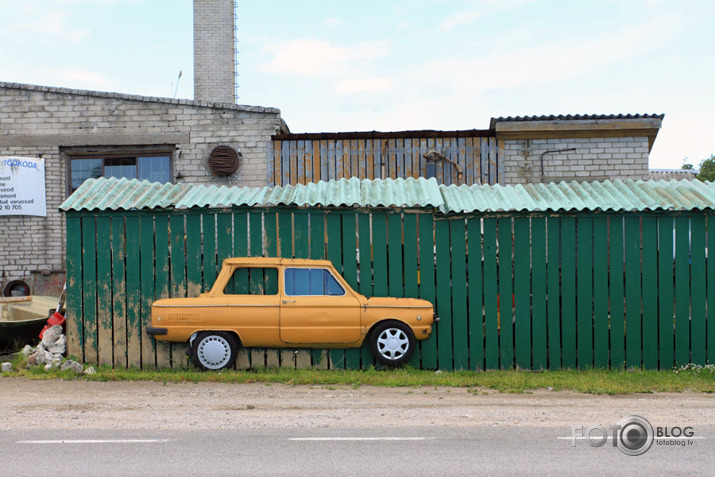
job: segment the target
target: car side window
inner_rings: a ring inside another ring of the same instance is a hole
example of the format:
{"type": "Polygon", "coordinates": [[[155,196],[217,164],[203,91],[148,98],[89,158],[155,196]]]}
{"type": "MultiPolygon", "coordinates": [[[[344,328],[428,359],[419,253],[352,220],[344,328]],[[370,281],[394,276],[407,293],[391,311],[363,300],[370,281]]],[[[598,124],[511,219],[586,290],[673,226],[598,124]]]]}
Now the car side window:
{"type": "Polygon", "coordinates": [[[278,295],[278,270],[275,268],[240,267],[235,269],[224,290],[224,294],[229,295],[278,295]]]}
{"type": "Polygon", "coordinates": [[[318,296],[322,295],[335,296],[341,296],[345,294],[345,291],[332,274],[328,270],[324,269],[290,268],[285,269],[285,291],[286,295],[297,296],[318,296]]]}

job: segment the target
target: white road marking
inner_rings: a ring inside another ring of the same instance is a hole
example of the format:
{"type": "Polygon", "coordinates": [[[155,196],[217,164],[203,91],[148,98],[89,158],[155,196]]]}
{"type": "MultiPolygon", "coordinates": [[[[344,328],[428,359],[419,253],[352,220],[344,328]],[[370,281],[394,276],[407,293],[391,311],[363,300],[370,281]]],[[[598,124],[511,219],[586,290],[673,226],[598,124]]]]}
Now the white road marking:
{"type": "Polygon", "coordinates": [[[294,437],[287,439],[291,441],[421,441],[436,438],[420,437],[294,437]]]}
{"type": "Polygon", "coordinates": [[[62,440],[29,440],[17,441],[17,444],[102,444],[125,443],[162,443],[171,441],[171,439],[82,439],[80,440],[64,439],[62,440]]]}
{"type": "MultiPolygon", "coordinates": [[[[678,437],[654,437],[654,440],[677,440],[698,439],[705,439],[708,437],[702,436],[693,436],[689,437],[682,436],[678,437]]],[[[557,439],[562,440],[586,440],[586,436],[582,436],[574,437],[571,436],[567,437],[557,437],[557,439]]],[[[594,441],[600,440],[602,438],[600,436],[596,436],[591,438],[594,441]]],[[[608,441],[613,439],[613,436],[607,436],[608,441]]]]}

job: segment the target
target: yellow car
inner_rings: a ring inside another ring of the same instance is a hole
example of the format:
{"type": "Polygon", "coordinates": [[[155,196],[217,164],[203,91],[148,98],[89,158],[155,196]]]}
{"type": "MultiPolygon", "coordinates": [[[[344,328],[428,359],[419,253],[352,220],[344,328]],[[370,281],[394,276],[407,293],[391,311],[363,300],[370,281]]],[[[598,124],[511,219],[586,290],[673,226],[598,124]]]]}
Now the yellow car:
{"type": "Polygon", "coordinates": [[[436,318],[430,301],[408,298],[374,297],[368,298],[354,291],[335,269],[330,261],[320,260],[265,258],[231,258],[224,260],[222,269],[212,289],[196,298],[157,299],[152,305],[152,325],[145,330],[157,340],[188,343],[192,360],[200,369],[213,370],[233,367],[239,347],[304,348],[359,348],[367,339],[375,359],[386,365],[399,365],[409,360],[418,340],[428,339],[436,318]]]}

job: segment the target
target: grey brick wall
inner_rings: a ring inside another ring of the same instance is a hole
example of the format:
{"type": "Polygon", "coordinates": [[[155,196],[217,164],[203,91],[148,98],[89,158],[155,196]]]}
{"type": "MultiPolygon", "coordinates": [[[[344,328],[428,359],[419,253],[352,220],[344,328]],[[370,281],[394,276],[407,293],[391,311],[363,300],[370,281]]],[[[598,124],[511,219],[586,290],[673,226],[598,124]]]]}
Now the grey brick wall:
{"type": "Polygon", "coordinates": [[[236,57],[234,37],[234,0],[194,0],[194,99],[202,101],[211,101],[227,103],[234,103],[236,99],[235,79],[236,57]]]}
{"type": "Polygon", "coordinates": [[[46,184],[47,218],[23,216],[0,216],[0,242],[4,246],[0,256],[0,287],[12,279],[33,279],[33,271],[64,271],[64,216],[56,210],[67,195],[67,151],[81,147],[91,147],[104,150],[163,145],[174,149],[174,174],[180,173],[185,177],[178,182],[215,183],[220,185],[263,186],[267,184],[267,155],[271,136],[281,129],[280,113],[278,109],[147,97],[12,84],[0,83],[0,156],[10,155],[46,158],[46,184]],[[223,178],[213,177],[207,166],[208,155],[217,145],[229,145],[242,154],[238,170],[231,176],[223,178]]]}
{"type": "Polygon", "coordinates": [[[539,139],[525,140],[504,140],[504,183],[509,184],[542,182],[541,162],[540,157],[545,151],[563,149],[575,149],[575,151],[546,154],[543,161],[543,182],[575,181],[597,181],[619,179],[647,180],[649,175],[648,164],[649,146],[647,137],[612,137],[606,138],[539,139]]]}

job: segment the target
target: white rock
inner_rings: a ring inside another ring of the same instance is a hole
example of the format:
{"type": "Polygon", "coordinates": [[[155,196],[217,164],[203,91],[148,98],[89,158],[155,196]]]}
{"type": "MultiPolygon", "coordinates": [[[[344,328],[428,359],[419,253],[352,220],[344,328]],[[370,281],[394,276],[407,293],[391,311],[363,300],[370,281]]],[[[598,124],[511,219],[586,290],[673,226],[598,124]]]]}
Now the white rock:
{"type": "Polygon", "coordinates": [[[34,348],[33,347],[29,345],[25,345],[25,346],[22,351],[22,355],[26,357],[33,353],[34,352],[34,348]]]}
{"type": "Polygon", "coordinates": [[[63,371],[69,369],[79,374],[83,373],[83,365],[75,361],[71,360],[67,360],[62,364],[61,369],[63,371]]]}
{"type": "Polygon", "coordinates": [[[1,371],[4,372],[10,372],[13,370],[12,365],[10,362],[3,362],[1,365],[1,371]]]}
{"type": "Polygon", "coordinates": [[[52,354],[42,348],[38,346],[38,348],[34,355],[35,357],[35,364],[40,365],[44,364],[48,364],[52,362],[53,358],[52,354]]]}
{"type": "Polygon", "coordinates": [[[62,326],[58,325],[54,325],[46,330],[43,335],[42,344],[47,348],[51,347],[62,335],[62,326]]]}
{"type": "Polygon", "coordinates": [[[94,367],[90,366],[84,372],[85,375],[91,375],[96,374],[96,370],[94,367]]]}
{"type": "Polygon", "coordinates": [[[52,345],[48,346],[47,350],[51,353],[56,355],[60,355],[60,356],[64,354],[66,350],[66,335],[62,334],[52,345]]]}

